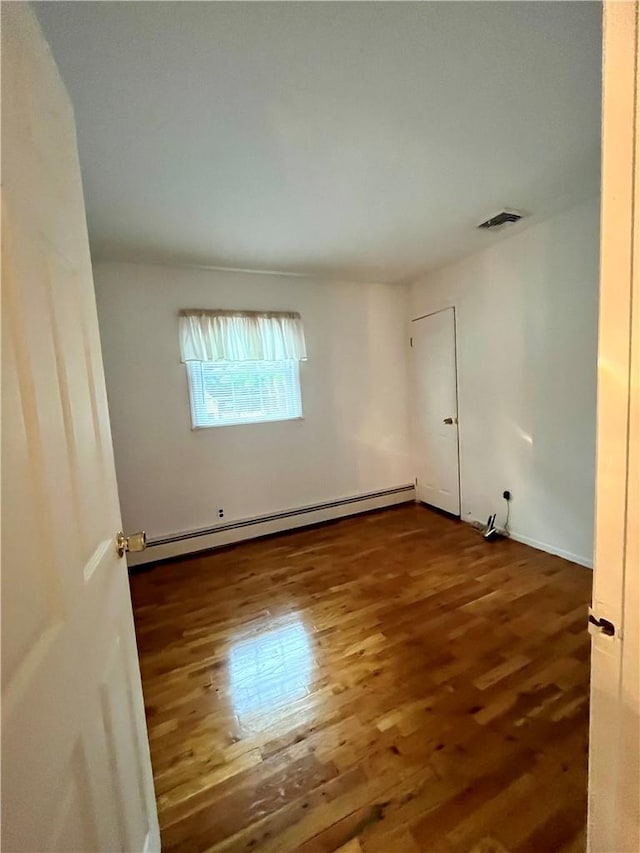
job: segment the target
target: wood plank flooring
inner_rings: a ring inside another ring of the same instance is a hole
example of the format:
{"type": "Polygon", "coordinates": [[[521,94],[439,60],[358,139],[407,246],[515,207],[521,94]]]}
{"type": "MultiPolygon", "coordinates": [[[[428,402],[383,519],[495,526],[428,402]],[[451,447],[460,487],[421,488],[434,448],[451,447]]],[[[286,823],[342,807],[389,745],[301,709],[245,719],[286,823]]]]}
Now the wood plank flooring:
{"type": "Polygon", "coordinates": [[[160,565],[131,578],[145,699],[164,851],[340,851],[344,853],[470,853],[573,853],[584,850],[590,636],[586,630],[591,571],[511,541],[487,543],[471,527],[411,504],[160,565]]]}

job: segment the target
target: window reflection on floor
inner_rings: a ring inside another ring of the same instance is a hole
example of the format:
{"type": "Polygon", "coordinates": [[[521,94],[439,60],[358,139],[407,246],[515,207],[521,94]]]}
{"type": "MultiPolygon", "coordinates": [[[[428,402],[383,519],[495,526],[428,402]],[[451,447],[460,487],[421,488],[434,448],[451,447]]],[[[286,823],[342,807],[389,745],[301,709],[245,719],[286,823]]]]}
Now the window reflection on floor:
{"type": "Polygon", "coordinates": [[[235,712],[244,722],[250,717],[272,712],[308,695],[314,666],[314,662],[307,632],[301,620],[297,618],[275,628],[271,625],[264,633],[242,639],[232,645],[229,654],[230,693],[235,712]]]}

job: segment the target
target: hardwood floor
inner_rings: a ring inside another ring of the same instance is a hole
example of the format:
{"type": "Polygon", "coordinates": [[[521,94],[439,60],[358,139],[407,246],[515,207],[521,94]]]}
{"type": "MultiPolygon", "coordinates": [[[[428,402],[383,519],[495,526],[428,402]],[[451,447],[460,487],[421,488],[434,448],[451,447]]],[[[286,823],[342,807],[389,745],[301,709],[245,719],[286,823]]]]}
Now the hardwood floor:
{"type": "Polygon", "coordinates": [[[398,853],[402,851],[512,853],[584,850],[590,635],[586,631],[591,571],[511,541],[487,543],[471,527],[412,504],[161,565],[131,578],[145,699],[164,851],[325,851],[398,853]]]}

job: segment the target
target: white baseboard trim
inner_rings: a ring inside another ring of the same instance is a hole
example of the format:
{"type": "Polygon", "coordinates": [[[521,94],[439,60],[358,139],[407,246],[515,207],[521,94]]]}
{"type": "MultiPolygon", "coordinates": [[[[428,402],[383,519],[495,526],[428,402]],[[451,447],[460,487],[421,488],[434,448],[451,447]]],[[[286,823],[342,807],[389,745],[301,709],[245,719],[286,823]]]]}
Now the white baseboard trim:
{"type": "MultiPolygon", "coordinates": [[[[526,536],[519,534],[518,532],[510,531],[508,538],[520,543],[565,559],[590,569],[593,569],[593,558],[588,558],[526,536]]],[[[466,522],[484,529],[486,523],[470,517],[463,518],[466,522]]]]}
{"type": "Polygon", "coordinates": [[[593,570],[593,558],[588,558],[540,541],[522,535],[515,532],[511,532],[509,537],[515,541],[560,557],[593,570]]]}
{"type": "Polygon", "coordinates": [[[415,500],[415,488],[413,484],[404,485],[369,493],[337,499],[317,504],[217,525],[213,527],[149,538],[145,552],[128,554],[128,563],[130,567],[210,549],[275,533],[288,531],[315,524],[415,500]]]}

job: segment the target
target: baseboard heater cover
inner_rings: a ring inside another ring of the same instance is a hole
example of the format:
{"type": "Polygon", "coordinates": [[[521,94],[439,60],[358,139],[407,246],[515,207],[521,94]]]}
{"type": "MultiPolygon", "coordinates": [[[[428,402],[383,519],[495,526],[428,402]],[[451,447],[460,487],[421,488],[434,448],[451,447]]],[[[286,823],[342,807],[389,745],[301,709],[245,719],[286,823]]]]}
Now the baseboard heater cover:
{"type": "Polygon", "coordinates": [[[252,538],[274,532],[281,532],[374,509],[415,500],[415,484],[405,484],[400,486],[377,491],[234,521],[196,530],[149,538],[145,552],[129,555],[129,566],[141,564],[199,551],[252,538]]]}

